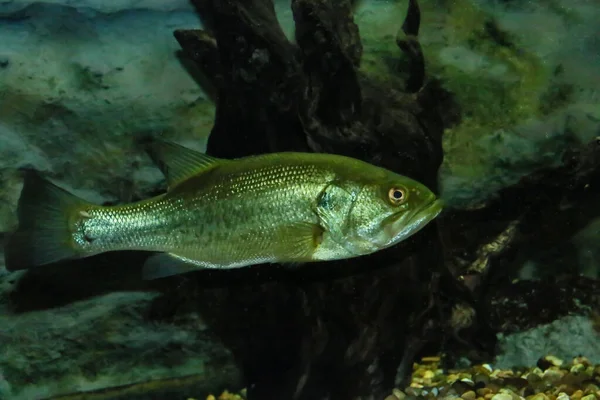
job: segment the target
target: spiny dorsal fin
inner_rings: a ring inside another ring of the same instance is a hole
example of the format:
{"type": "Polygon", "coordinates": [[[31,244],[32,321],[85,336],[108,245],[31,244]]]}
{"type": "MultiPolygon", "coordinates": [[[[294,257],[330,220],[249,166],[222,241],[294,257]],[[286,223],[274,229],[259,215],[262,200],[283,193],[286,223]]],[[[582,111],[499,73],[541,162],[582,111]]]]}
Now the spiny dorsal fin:
{"type": "Polygon", "coordinates": [[[166,178],[169,189],[187,179],[202,172],[206,171],[226,161],[221,159],[198,152],[170,141],[158,140],[153,140],[147,146],[147,151],[154,163],[156,163],[166,178]]]}

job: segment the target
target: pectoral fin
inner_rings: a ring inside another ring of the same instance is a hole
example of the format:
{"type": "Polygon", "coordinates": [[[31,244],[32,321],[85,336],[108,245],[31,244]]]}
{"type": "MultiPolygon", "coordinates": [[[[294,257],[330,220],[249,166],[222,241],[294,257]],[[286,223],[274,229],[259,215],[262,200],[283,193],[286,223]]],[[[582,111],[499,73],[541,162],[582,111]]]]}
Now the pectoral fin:
{"type": "Polygon", "coordinates": [[[281,238],[276,257],[283,262],[290,263],[300,263],[312,260],[315,251],[321,243],[323,238],[324,229],[320,226],[316,224],[308,222],[298,222],[281,229],[280,236],[281,238]]]}

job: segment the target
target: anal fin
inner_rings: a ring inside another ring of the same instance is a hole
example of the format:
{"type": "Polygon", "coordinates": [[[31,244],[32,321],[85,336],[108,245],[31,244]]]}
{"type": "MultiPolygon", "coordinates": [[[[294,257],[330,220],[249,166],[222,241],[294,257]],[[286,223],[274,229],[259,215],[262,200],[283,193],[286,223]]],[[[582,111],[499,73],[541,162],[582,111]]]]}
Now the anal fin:
{"type": "Polygon", "coordinates": [[[219,268],[219,266],[187,258],[170,253],[159,253],[148,258],[143,267],[142,273],[145,280],[151,280],[176,275],[183,274],[207,268],[219,268]]]}

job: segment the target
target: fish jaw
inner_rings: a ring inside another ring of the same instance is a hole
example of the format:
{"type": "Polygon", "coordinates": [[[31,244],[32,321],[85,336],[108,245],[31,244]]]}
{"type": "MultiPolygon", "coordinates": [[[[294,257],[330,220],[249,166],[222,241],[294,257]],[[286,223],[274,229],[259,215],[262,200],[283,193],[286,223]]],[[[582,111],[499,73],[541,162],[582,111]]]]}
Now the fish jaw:
{"type": "Polygon", "coordinates": [[[408,238],[418,232],[439,215],[443,209],[445,203],[440,199],[434,198],[433,200],[417,210],[413,213],[397,218],[382,230],[382,234],[386,237],[382,240],[388,243],[383,244],[383,248],[392,246],[408,238]]]}

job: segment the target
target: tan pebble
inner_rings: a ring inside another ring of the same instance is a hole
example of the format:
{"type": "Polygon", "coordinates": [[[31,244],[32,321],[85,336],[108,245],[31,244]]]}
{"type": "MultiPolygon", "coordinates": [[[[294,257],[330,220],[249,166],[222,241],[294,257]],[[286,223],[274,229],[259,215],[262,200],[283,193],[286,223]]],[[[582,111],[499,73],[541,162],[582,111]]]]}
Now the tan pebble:
{"type": "Polygon", "coordinates": [[[206,400],[216,400],[215,396],[214,395],[211,395],[207,396],[206,400]]]}
{"type": "Polygon", "coordinates": [[[480,396],[484,396],[488,394],[492,393],[492,390],[489,388],[486,387],[484,388],[477,389],[477,394],[480,396]]]}
{"type": "Polygon", "coordinates": [[[560,366],[563,364],[563,360],[560,359],[552,355],[549,355],[543,358],[556,366],[560,366]]]}
{"type": "Polygon", "coordinates": [[[557,397],[556,400],[570,400],[570,397],[564,392],[560,392],[557,397]]]}
{"type": "Polygon", "coordinates": [[[573,360],[573,364],[583,364],[587,366],[591,365],[590,361],[586,357],[580,356],[579,357],[575,357],[573,360]]]}
{"type": "Polygon", "coordinates": [[[535,373],[532,373],[528,374],[526,379],[531,383],[536,383],[541,381],[542,379],[542,375],[544,374],[543,372],[539,374],[535,373]]]}
{"type": "Polygon", "coordinates": [[[510,389],[505,388],[501,388],[499,391],[500,393],[509,395],[511,399],[512,400],[520,400],[521,398],[521,397],[510,389]]]}
{"type": "Polygon", "coordinates": [[[494,395],[490,398],[493,400],[512,400],[512,396],[510,394],[506,393],[499,393],[494,395]]]}
{"type": "Polygon", "coordinates": [[[386,400],[398,400],[396,396],[392,395],[388,395],[385,399],[386,400]]]}
{"type": "Polygon", "coordinates": [[[540,393],[533,395],[534,396],[527,398],[530,400],[549,400],[548,396],[546,394],[542,393],[540,393]]]}
{"type": "Polygon", "coordinates": [[[597,393],[600,389],[597,385],[593,384],[590,384],[585,387],[585,394],[588,394],[597,393]]]}
{"type": "Polygon", "coordinates": [[[561,370],[551,369],[547,369],[542,375],[542,379],[545,381],[551,382],[555,382],[561,379],[565,374],[565,372],[561,370]]]}
{"type": "Polygon", "coordinates": [[[465,400],[475,400],[476,398],[476,393],[473,391],[471,390],[466,392],[461,395],[461,398],[465,400]]]}
{"type": "Polygon", "coordinates": [[[488,400],[491,400],[494,395],[493,393],[489,393],[485,395],[484,398],[484,399],[488,400]]]}
{"type": "Polygon", "coordinates": [[[393,394],[398,400],[402,400],[406,398],[407,397],[405,393],[399,389],[395,388],[393,390],[393,394]]]}
{"type": "Polygon", "coordinates": [[[571,400],[580,400],[583,396],[583,392],[581,390],[577,390],[570,396],[571,400]]]}
{"type": "Polygon", "coordinates": [[[430,379],[434,377],[435,375],[433,371],[429,370],[428,370],[424,372],[423,377],[423,378],[428,379],[430,379]]]}
{"type": "Polygon", "coordinates": [[[595,395],[594,394],[591,394],[584,396],[580,399],[583,400],[595,400],[597,399],[595,395]]]}
{"type": "Polygon", "coordinates": [[[535,367],[531,372],[537,374],[537,375],[541,375],[543,372],[539,367],[535,367]]]}
{"type": "Polygon", "coordinates": [[[582,364],[575,364],[570,368],[570,372],[574,374],[578,374],[586,370],[586,366],[582,364]]]}

